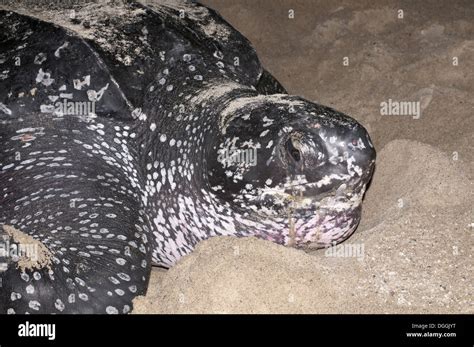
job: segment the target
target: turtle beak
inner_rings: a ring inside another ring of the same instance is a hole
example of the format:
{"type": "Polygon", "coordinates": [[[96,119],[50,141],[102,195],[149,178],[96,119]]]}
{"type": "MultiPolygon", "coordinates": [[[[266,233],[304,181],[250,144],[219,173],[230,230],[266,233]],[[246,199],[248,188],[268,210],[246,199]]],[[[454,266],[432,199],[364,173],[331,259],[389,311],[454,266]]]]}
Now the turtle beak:
{"type": "Polygon", "coordinates": [[[331,137],[326,141],[326,145],[328,152],[337,153],[342,153],[343,160],[337,165],[351,177],[346,184],[353,189],[355,193],[359,193],[371,180],[375,168],[376,152],[369,135],[366,129],[361,124],[356,124],[355,126],[333,135],[337,140],[331,143],[331,137]]]}

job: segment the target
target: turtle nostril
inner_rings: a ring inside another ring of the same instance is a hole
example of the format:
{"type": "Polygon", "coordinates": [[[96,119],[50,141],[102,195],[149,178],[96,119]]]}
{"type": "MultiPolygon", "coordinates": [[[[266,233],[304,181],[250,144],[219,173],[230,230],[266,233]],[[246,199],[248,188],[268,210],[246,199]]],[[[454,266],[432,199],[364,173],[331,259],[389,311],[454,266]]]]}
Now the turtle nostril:
{"type": "Polygon", "coordinates": [[[294,146],[292,139],[288,139],[288,140],[286,143],[286,149],[292,159],[297,162],[301,160],[301,154],[299,150],[294,146]]]}

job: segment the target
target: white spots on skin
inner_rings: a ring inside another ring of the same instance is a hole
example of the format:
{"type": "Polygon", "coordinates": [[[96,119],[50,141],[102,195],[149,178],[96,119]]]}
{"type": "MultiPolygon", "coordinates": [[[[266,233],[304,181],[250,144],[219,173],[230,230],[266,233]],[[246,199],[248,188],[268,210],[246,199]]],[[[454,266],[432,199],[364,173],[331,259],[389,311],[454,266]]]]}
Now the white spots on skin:
{"type": "Polygon", "coordinates": [[[8,115],[12,115],[12,111],[4,104],[0,102],[0,111],[8,115]]]}
{"type": "Polygon", "coordinates": [[[106,313],[109,314],[117,314],[119,313],[117,309],[118,308],[116,308],[112,306],[107,306],[106,309],[106,313]]]}
{"type": "MultiPolygon", "coordinates": [[[[8,78],[10,70],[8,68],[7,70],[3,70],[0,74],[0,80],[4,80],[8,78]]],[[[11,92],[8,94],[9,98],[12,94],[12,92],[11,92]]]]}
{"type": "Polygon", "coordinates": [[[82,81],[79,79],[74,79],[73,82],[74,89],[78,90],[82,90],[82,87],[86,86],[90,86],[90,75],[87,75],[83,77],[82,81]]]}
{"type": "Polygon", "coordinates": [[[262,120],[263,120],[263,127],[267,127],[272,125],[274,122],[274,120],[269,118],[265,115],[262,120]]]}
{"type": "Polygon", "coordinates": [[[65,308],[65,306],[63,302],[62,302],[60,298],[56,299],[55,303],[55,307],[58,311],[62,312],[65,308]]]}
{"type": "Polygon", "coordinates": [[[137,119],[139,118],[142,113],[142,112],[141,108],[135,108],[132,112],[131,114],[132,118],[137,119]]]}
{"type": "Polygon", "coordinates": [[[88,295],[84,293],[79,293],[78,295],[79,299],[81,299],[83,301],[88,301],[89,299],[88,295]]]}
{"type": "Polygon", "coordinates": [[[318,188],[322,188],[320,187],[331,184],[333,180],[338,180],[342,181],[350,179],[351,176],[342,174],[341,175],[332,173],[334,174],[332,174],[323,176],[323,178],[315,183],[315,184],[318,188]]]}
{"type": "Polygon", "coordinates": [[[121,279],[128,282],[129,281],[131,280],[131,277],[128,275],[122,272],[123,273],[118,273],[117,276],[121,279]]]}
{"type": "Polygon", "coordinates": [[[221,52],[223,51],[217,50],[213,53],[213,56],[220,60],[222,60],[224,57],[223,53],[221,52]]]}
{"type": "Polygon", "coordinates": [[[354,156],[350,156],[352,157],[347,158],[347,170],[350,175],[350,176],[354,176],[356,173],[358,176],[362,176],[362,170],[359,166],[352,164],[356,161],[355,160],[354,156]]]}
{"type": "Polygon", "coordinates": [[[12,292],[10,298],[11,301],[15,301],[21,299],[22,297],[22,295],[20,293],[12,292]]]}
{"type": "MultiPolygon", "coordinates": [[[[355,145],[351,142],[348,143],[348,147],[352,150],[357,150],[355,149],[361,150],[366,149],[366,147],[362,139],[360,138],[359,137],[355,145]]],[[[370,146],[370,141],[368,141],[369,143],[370,146]]]]}
{"type": "Polygon", "coordinates": [[[40,109],[41,113],[53,113],[55,110],[55,106],[53,105],[40,105],[40,109]]]}
{"type": "Polygon", "coordinates": [[[120,283],[120,281],[115,278],[116,277],[111,276],[107,279],[109,279],[109,281],[115,285],[121,284],[120,283]]]}
{"type": "Polygon", "coordinates": [[[145,44],[147,43],[148,35],[149,32],[147,28],[146,27],[145,25],[141,30],[143,35],[139,37],[140,41],[144,43],[145,44]]]}
{"type": "Polygon", "coordinates": [[[71,93],[60,93],[59,97],[63,99],[73,99],[73,94],[71,93]]]}
{"type": "Polygon", "coordinates": [[[40,52],[40,53],[37,54],[34,59],[34,64],[39,65],[41,65],[45,60],[46,62],[47,57],[45,53],[40,52]]]}
{"type": "Polygon", "coordinates": [[[43,71],[41,67],[40,69],[35,80],[37,82],[35,83],[40,83],[46,86],[50,86],[54,81],[55,80],[51,78],[51,74],[43,71]]]}
{"type": "Polygon", "coordinates": [[[39,311],[41,305],[38,301],[34,300],[30,300],[32,301],[29,301],[28,306],[32,309],[36,311],[39,311]]]}
{"type": "Polygon", "coordinates": [[[60,58],[60,51],[67,47],[68,47],[69,43],[67,41],[65,42],[59,47],[58,47],[54,53],[54,55],[56,58],[60,58]]]}

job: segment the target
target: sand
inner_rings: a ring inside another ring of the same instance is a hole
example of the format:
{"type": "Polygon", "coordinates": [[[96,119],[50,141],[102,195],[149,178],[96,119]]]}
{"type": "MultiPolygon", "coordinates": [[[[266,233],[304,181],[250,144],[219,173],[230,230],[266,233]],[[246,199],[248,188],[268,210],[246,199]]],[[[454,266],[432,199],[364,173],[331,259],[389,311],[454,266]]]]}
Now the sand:
{"type": "Polygon", "coordinates": [[[474,40],[474,3],[466,1],[406,3],[402,6],[394,2],[344,1],[233,1],[208,0],[204,2],[217,10],[252,42],[264,66],[279,79],[289,92],[337,109],[354,117],[368,129],[378,152],[375,176],[365,198],[362,221],[356,233],[339,248],[308,253],[253,238],[218,237],[202,242],[195,251],[169,270],[154,269],[147,296],[136,299],[134,313],[474,313],[474,207],[474,153],[472,144],[474,139],[474,40]],[[381,115],[380,104],[389,99],[403,101],[420,101],[421,115],[418,120],[408,116],[381,115]],[[294,9],[295,19],[288,19],[289,9],[294,9]],[[349,57],[349,66],[343,66],[343,57],[349,57]],[[403,9],[403,20],[397,17],[399,9],[403,9]],[[452,65],[455,56],[459,65],[452,65]]]}
{"type": "Polygon", "coordinates": [[[32,237],[9,225],[3,225],[2,229],[4,233],[0,232],[5,237],[5,241],[8,241],[11,246],[15,245],[16,249],[14,259],[17,268],[22,271],[26,269],[32,270],[36,269],[51,268],[53,255],[45,245],[32,237]]]}

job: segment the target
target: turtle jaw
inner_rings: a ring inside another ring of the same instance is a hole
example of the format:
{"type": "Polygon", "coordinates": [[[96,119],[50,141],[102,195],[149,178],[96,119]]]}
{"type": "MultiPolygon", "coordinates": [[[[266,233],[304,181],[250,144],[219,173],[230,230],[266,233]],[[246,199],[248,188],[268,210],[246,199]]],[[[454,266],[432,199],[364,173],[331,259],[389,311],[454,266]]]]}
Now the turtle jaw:
{"type": "Polygon", "coordinates": [[[368,182],[357,182],[355,186],[345,183],[341,184],[338,189],[325,194],[309,195],[307,190],[303,196],[304,185],[299,191],[294,185],[293,193],[280,190],[273,190],[269,192],[261,192],[260,196],[272,208],[255,208],[251,215],[253,220],[263,220],[272,221],[274,228],[263,230],[254,235],[286,246],[307,250],[324,248],[345,240],[357,229],[361,216],[362,201],[368,182]]]}
{"type": "MultiPolygon", "coordinates": [[[[347,189],[339,189],[334,193],[321,198],[320,196],[302,198],[298,199],[292,203],[288,217],[289,230],[285,242],[286,245],[304,249],[315,249],[327,247],[335,243],[339,243],[345,240],[354,232],[358,225],[361,217],[361,211],[362,201],[365,191],[366,185],[362,185],[358,191],[347,189]]],[[[342,188],[347,184],[341,184],[342,188]]]]}
{"type": "Polygon", "coordinates": [[[320,181],[312,182],[296,179],[275,187],[258,188],[249,201],[253,201],[251,214],[253,220],[267,220],[280,226],[270,229],[264,228],[259,231],[256,236],[284,245],[308,250],[327,247],[345,240],[357,229],[361,216],[362,202],[366,189],[370,182],[374,169],[375,159],[360,177],[342,177],[338,180],[333,177],[330,185],[321,188],[320,181]],[[329,190],[321,189],[331,187],[329,190]]]}
{"type": "Polygon", "coordinates": [[[308,221],[294,232],[295,237],[293,243],[291,239],[291,230],[289,234],[289,243],[298,248],[309,250],[325,248],[343,241],[350,237],[356,229],[360,221],[361,213],[361,208],[359,204],[358,206],[351,209],[334,212],[318,212],[308,221]]]}
{"type": "MultiPolygon", "coordinates": [[[[255,236],[286,246],[306,250],[311,250],[325,248],[344,241],[353,234],[359,224],[361,216],[361,204],[359,203],[351,208],[335,210],[312,208],[296,209],[298,210],[287,209],[286,214],[282,212],[283,222],[280,219],[281,229],[262,232],[256,234],[255,236]]],[[[259,214],[259,218],[263,217],[259,214]]]]}

